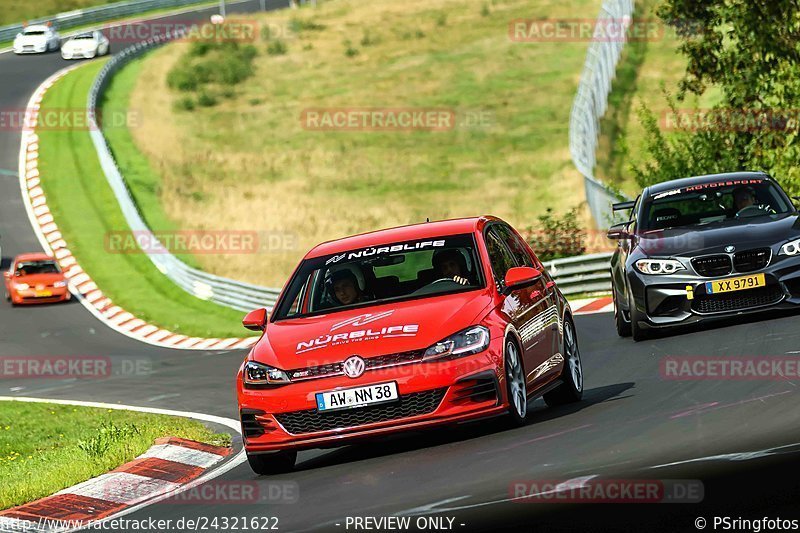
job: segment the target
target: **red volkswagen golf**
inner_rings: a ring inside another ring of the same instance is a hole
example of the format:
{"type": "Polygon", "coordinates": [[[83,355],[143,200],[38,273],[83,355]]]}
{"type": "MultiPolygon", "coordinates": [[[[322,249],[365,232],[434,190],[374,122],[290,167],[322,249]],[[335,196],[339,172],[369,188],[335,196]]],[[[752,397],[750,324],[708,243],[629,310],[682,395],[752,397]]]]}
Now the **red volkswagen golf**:
{"type": "Polygon", "coordinates": [[[258,474],[285,472],[294,466],[298,449],[342,446],[351,440],[505,414],[517,425],[526,422],[528,401],[543,396],[548,406],[581,400],[584,376],[570,307],[527,243],[506,223],[492,216],[418,224],[359,235],[318,245],[305,256],[282,292],[269,319],[264,308],[249,313],[244,320],[245,328],[265,331],[242,365],[237,381],[239,407],[247,455],[252,469],[258,474]]]}

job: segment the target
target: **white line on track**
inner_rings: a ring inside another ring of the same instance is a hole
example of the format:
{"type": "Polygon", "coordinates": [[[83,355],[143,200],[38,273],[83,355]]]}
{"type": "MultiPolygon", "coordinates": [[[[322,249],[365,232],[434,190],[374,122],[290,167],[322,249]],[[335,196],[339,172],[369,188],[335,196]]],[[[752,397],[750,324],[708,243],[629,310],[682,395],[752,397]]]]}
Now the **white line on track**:
{"type": "MultiPolygon", "coordinates": [[[[209,414],[164,409],[85,401],[54,399],[19,397],[0,396],[0,401],[12,401],[32,403],[47,403],[118,410],[126,410],[145,413],[182,417],[222,425],[241,435],[240,421],[232,419],[209,414]]],[[[147,501],[140,503],[93,523],[97,528],[101,524],[137,511],[207,482],[228,472],[246,461],[246,455],[243,447],[238,453],[218,468],[211,470],[195,480],[176,489],[147,501]]],[[[73,529],[64,533],[70,533],[79,529],[73,529]]]]}

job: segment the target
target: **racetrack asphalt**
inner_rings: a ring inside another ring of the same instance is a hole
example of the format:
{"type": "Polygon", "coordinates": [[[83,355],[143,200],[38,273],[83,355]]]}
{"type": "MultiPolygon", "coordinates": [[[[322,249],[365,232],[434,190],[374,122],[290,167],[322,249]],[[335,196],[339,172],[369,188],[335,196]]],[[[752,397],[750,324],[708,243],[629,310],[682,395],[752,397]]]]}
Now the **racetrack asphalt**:
{"type": "MultiPolygon", "coordinates": [[[[675,381],[662,378],[660,366],[663,357],[793,356],[800,351],[800,315],[774,314],[704,326],[638,343],[615,336],[611,314],[576,317],[586,379],[583,402],[550,410],[536,400],[529,425],[512,430],[499,419],[328,450],[301,452],[296,472],[273,479],[257,478],[245,463],[218,479],[266,486],[280,480],[298,484],[298,502],[236,505],[213,501],[200,506],[162,502],[135,512],[125,518],[237,517],[278,517],[281,531],[346,531],[347,517],[441,515],[455,518],[453,529],[462,531],[510,529],[524,531],[579,529],[696,531],[695,518],[722,514],[750,518],[773,517],[800,518],[796,497],[800,490],[796,473],[800,458],[800,398],[797,380],[675,381]],[[513,483],[590,477],[701,480],[706,488],[702,503],[581,505],[509,502],[513,483]]],[[[141,344],[108,329],[77,303],[17,308],[0,301],[0,356],[107,356],[116,369],[133,360],[146,361],[150,372],[86,380],[0,379],[0,394],[106,402],[200,412],[237,419],[233,377],[246,352],[185,352],[141,344]]],[[[17,176],[20,131],[0,131],[0,241],[5,269],[11,256],[40,249],[24,211],[17,176]]],[[[38,84],[66,64],[57,53],[31,56],[0,55],[0,110],[23,109],[38,84]]],[[[259,1],[230,6],[230,11],[258,9],[259,1]]],[[[207,18],[212,11],[174,16],[180,21],[193,16],[207,18]]]]}

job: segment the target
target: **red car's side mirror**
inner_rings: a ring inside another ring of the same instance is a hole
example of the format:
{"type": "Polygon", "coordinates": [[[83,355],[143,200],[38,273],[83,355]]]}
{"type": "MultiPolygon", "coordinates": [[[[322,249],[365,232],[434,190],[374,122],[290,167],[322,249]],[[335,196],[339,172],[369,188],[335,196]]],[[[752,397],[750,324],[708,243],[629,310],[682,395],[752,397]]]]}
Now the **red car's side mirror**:
{"type": "Polygon", "coordinates": [[[266,308],[261,308],[250,312],[245,316],[242,322],[245,329],[256,331],[265,331],[268,316],[266,308]]]}
{"type": "Polygon", "coordinates": [[[4,271],[3,274],[5,279],[10,279],[11,277],[11,272],[9,271],[4,271]]]}
{"type": "Polygon", "coordinates": [[[506,274],[504,282],[506,291],[511,291],[523,288],[532,285],[542,277],[542,272],[532,267],[514,267],[509,269],[506,274]]]}

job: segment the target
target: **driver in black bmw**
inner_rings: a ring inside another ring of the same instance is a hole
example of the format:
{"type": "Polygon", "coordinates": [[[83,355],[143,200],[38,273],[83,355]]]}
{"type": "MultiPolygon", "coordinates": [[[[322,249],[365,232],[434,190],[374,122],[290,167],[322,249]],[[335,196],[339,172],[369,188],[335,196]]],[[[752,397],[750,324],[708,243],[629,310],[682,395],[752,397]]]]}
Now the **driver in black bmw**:
{"type": "Polygon", "coordinates": [[[616,204],[614,210],[631,210],[629,221],[613,226],[608,233],[609,238],[619,241],[611,263],[615,323],[618,334],[640,340],[646,337],[648,330],[686,324],[709,318],[728,316],[771,308],[788,308],[800,305],[800,215],[788,196],[774,180],[764,173],[746,172],[693,177],[658,184],[646,188],[635,201],[616,204]]]}

